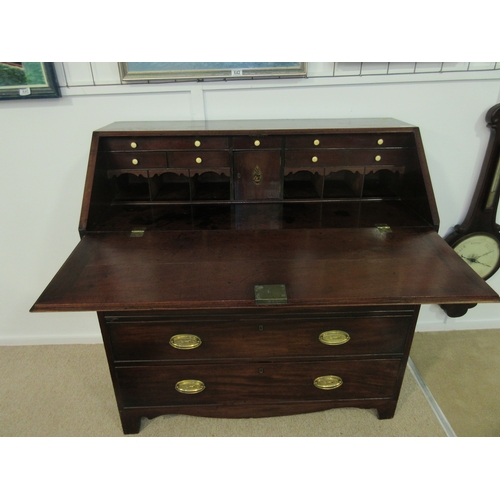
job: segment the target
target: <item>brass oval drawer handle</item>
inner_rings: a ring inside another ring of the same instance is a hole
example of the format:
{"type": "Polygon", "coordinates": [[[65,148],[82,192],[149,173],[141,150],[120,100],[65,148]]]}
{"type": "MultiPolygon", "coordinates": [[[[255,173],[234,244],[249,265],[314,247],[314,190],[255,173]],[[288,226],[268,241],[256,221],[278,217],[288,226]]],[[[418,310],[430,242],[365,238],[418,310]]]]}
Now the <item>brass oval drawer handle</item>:
{"type": "Polygon", "coordinates": [[[195,161],[196,161],[196,163],[200,164],[202,163],[202,159],[201,157],[197,157],[195,161]]]}
{"type": "Polygon", "coordinates": [[[169,344],[173,347],[177,349],[184,350],[194,349],[200,346],[202,342],[198,336],[189,334],[178,334],[171,337],[169,344]]]}
{"type": "Polygon", "coordinates": [[[183,380],[176,383],[175,388],[179,393],[186,394],[197,394],[201,392],[205,389],[205,385],[202,381],[196,380],[183,380]]]}
{"type": "Polygon", "coordinates": [[[313,156],[312,158],[312,162],[315,163],[318,161],[318,157],[317,156],[313,156]]]}
{"type": "Polygon", "coordinates": [[[335,389],[339,387],[343,384],[343,380],[339,377],[334,375],[328,375],[324,376],[317,377],[314,381],[314,386],[319,389],[324,390],[331,390],[335,389]]]}
{"type": "Polygon", "coordinates": [[[137,143],[135,142],[131,142],[130,146],[134,149],[137,148],[137,143]]]}
{"type": "Polygon", "coordinates": [[[350,340],[350,336],[347,332],[340,330],[332,330],[323,332],[319,336],[319,341],[326,345],[341,345],[346,343],[350,340]]]}
{"type": "Polygon", "coordinates": [[[201,146],[201,142],[198,140],[197,139],[194,143],[195,148],[196,147],[200,147],[201,146]]]}
{"type": "Polygon", "coordinates": [[[138,159],[132,159],[132,164],[134,165],[138,165],[139,161],[138,159]]]}

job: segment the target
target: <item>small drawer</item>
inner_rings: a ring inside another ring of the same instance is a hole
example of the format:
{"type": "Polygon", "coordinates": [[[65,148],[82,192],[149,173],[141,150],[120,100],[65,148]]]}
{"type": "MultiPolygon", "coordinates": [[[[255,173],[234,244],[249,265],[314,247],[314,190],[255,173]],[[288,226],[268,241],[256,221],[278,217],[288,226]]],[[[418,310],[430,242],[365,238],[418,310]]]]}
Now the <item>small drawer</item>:
{"type": "Polygon", "coordinates": [[[322,149],[314,150],[310,149],[300,150],[292,150],[290,149],[285,151],[285,167],[289,169],[292,168],[310,168],[338,166],[346,165],[346,154],[344,149],[322,149]]]}
{"type": "Polygon", "coordinates": [[[248,136],[241,137],[233,137],[233,149],[277,149],[281,148],[282,141],[282,137],[278,136],[258,136],[246,137],[248,136]]]}
{"type": "Polygon", "coordinates": [[[404,165],[408,162],[409,154],[407,149],[389,149],[385,150],[369,149],[358,149],[356,150],[348,150],[346,153],[346,163],[351,166],[372,165],[404,165]]]}
{"type": "Polygon", "coordinates": [[[182,150],[206,150],[229,149],[229,137],[214,137],[192,136],[190,137],[173,137],[165,138],[166,149],[171,150],[179,149],[182,150]]]}
{"type": "Polygon", "coordinates": [[[313,148],[319,149],[326,148],[360,148],[358,147],[380,148],[409,147],[414,144],[413,135],[406,133],[380,133],[376,134],[328,134],[330,135],[318,134],[292,136],[286,137],[286,148],[294,149],[313,148]]]}
{"type": "Polygon", "coordinates": [[[161,152],[138,152],[136,153],[106,153],[102,155],[101,160],[103,167],[110,169],[146,169],[166,167],[167,163],[166,154],[161,152]]]}
{"type": "Polygon", "coordinates": [[[165,139],[161,137],[133,137],[100,137],[99,148],[102,151],[127,151],[156,150],[164,148],[165,139]]]}
{"type": "Polygon", "coordinates": [[[259,357],[263,358],[316,356],[335,357],[350,355],[403,354],[407,334],[411,326],[411,316],[377,317],[367,318],[339,317],[331,318],[259,319],[232,319],[212,321],[108,321],[107,328],[113,350],[113,356],[116,361],[136,361],[159,360],[176,361],[259,357]],[[186,342],[192,346],[188,348],[175,347],[175,336],[179,343],[186,342]],[[335,337],[342,339],[344,332],[347,336],[345,342],[336,341],[335,337]]]}
{"type": "Polygon", "coordinates": [[[401,361],[397,359],[376,359],[372,360],[278,363],[268,363],[262,362],[230,364],[190,364],[163,366],[118,367],[116,371],[123,407],[169,406],[211,404],[246,404],[291,402],[302,401],[322,401],[375,398],[393,398],[395,390],[401,361]]]}
{"type": "Polygon", "coordinates": [[[229,168],[231,164],[229,151],[213,151],[203,152],[205,151],[187,152],[168,152],[168,156],[169,166],[173,168],[192,168],[205,170],[211,168],[229,168]]]}
{"type": "Polygon", "coordinates": [[[164,137],[160,136],[138,137],[130,136],[132,137],[101,137],[99,147],[101,151],[128,151],[151,150],[174,150],[178,149],[187,150],[228,149],[229,143],[229,139],[225,137],[164,137]]]}

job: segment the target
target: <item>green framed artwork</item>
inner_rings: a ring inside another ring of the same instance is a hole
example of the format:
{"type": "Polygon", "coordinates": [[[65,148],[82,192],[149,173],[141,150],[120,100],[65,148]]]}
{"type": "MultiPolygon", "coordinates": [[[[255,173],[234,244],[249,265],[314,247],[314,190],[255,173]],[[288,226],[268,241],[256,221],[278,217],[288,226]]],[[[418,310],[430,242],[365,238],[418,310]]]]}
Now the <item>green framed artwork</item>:
{"type": "Polygon", "coordinates": [[[0,62],[0,99],[21,99],[44,98],[59,97],[61,96],[53,63],[47,62],[0,62]]]}
{"type": "Polygon", "coordinates": [[[307,76],[307,67],[305,62],[120,62],[119,65],[122,82],[174,81],[216,79],[251,78],[303,77],[307,76]]]}

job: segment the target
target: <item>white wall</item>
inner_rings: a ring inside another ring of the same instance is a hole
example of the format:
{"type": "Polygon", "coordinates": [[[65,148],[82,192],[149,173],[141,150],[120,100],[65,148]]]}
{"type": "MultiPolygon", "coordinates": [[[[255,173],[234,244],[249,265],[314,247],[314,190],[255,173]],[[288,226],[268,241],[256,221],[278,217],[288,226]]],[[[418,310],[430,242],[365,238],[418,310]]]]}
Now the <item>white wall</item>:
{"type": "MultiPolygon", "coordinates": [[[[77,229],[92,131],[114,121],[123,120],[180,120],[204,117],[208,119],[352,117],[376,117],[389,116],[420,126],[441,219],[440,234],[444,236],[465,216],[484,155],[489,135],[484,119],[486,111],[500,100],[500,80],[496,74],[495,78],[427,81],[395,81],[361,84],[346,79],[340,83],[331,76],[301,80],[180,83],[122,86],[118,92],[109,87],[102,91],[65,88],[61,99],[0,102],[0,165],[2,176],[0,187],[1,280],[0,295],[0,344],[100,342],[100,335],[95,313],[28,313],[30,308],[79,240],[77,229]]],[[[461,318],[450,319],[436,306],[423,306],[417,330],[442,330],[496,328],[500,325],[500,304],[481,304],[461,318]]],[[[500,293],[500,272],[488,281],[500,293]]]]}

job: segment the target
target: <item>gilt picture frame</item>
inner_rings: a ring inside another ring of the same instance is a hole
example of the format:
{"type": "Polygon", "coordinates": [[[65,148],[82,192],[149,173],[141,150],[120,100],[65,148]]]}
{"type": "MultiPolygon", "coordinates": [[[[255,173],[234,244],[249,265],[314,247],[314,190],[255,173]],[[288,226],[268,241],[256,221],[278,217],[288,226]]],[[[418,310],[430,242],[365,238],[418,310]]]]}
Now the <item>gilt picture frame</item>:
{"type": "Polygon", "coordinates": [[[0,100],[19,99],[54,98],[61,96],[56,74],[53,63],[49,62],[0,62],[0,100]]]}
{"type": "Polygon", "coordinates": [[[218,79],[259,78],[302,77],[307,77],[307,63],[303,62],[119,62],[121,80],[125,83],[142,82],[177,81],[198,81],[218,79]]]}

